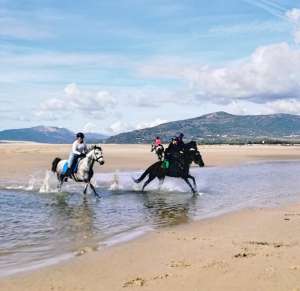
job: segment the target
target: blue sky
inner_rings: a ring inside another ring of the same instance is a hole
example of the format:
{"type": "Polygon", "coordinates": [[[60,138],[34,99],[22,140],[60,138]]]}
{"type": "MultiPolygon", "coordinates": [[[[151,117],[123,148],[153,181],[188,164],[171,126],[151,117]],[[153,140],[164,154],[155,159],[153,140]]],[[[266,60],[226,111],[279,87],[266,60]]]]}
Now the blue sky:
{"type": "Polygon", "coordinates": [[[26,127],[43,124],[67,127],[73,130],[88,130],[112,134],[122,131],[154,125],[162,122],[193,117],[213,111],[223,110],[237,114],[263,114],[281,112],[300,114],[300,47],[300,1],[253,0],[169,1],[140,1],[136,0],[108,1],[0,1],[0,111],[1,120],[0,129],[26,127]]]}

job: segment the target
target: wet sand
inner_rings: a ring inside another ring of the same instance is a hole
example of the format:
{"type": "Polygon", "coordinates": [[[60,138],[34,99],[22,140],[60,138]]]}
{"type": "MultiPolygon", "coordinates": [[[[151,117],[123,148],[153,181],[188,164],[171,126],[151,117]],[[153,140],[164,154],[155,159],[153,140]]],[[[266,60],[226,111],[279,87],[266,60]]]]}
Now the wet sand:
{"type": "Polygon", "coordinates": [[[26,274],[0,280],[0,290],[7,290],[98,290],[154,290],[159,291],[174,290],[300,290],[300,205],[278,209],[266,209],[246,210],[211,219],[175,227],[148,234],[134,241],[83,255],[65,263],[26,274]]]}
{"type": "MultiPolygon", "coordinates": [[[[156,231],[130,242],[96,251],[89,251],[69,261],[53,266],[7,278],[0,279],[0,290],[32,290],[36,291],[51,290],[162,290],[300,290],[300,205],[292,205],[274,209],[257,209],[245,210],[210,219],[156,231]]],[[[62,156],[67,154],[69,146],[41,145],[0,145],[4,158],[1,163],[0,177],[19,177],[23,168],[15,166],[18,164],[24,167],[25,176],[48,166],[50,161],[58,154],[62,156]]],[[[202,146],[201,151],[207,166],[220,165],[231,165],[246,161],[284,159],[300,159],[300,147],[264,146],[202,146]]],[[[104,171],[139,169],[154,161],[155,157],[149,151],[149,146],[113,145],[103,145],[107,165],[97,168],[99,172],[104,171]]]]}

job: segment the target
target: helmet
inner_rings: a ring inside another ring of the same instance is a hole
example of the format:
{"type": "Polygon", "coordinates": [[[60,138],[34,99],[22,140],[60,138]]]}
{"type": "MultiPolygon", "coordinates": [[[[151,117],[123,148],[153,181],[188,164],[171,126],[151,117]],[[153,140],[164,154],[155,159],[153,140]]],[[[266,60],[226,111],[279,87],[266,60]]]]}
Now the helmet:
{"type": "Polygon", "coordinates": [[[159,139],[161,137],[157,136],[156,139],[159,139]]]}
{"type": "Polygon", "coordinates": [[[184,136],[183,132],[182,134],[181,132],[179,135],[179,138],[183,138],[184,136]]]}
{"type": "Polygon", "coordinates": [[[84,139],[84,134],[81,132],[80,132],[76,134],[76,138],[80,138],[84,139]]]}

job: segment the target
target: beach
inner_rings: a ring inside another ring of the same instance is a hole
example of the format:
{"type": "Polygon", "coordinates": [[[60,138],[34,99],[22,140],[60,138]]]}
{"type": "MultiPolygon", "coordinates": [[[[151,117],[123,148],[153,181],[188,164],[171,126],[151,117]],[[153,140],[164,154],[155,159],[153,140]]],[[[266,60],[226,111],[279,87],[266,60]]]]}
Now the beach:
{"type": "MultiPolygon", "coordinates": [[[[0,290],[143,290],[300,290],[300,204],[282,204],[275,208],[266,208],[244,209],[215,217],[154,230],[136,239],[108,247],[100,247],[96,250],[85,250],[73,259],[51,266],[0,279],[0,290]]],[[[18,144],[0,144],[3,157],[0,168],[1,180],[27,179],[35,172],[42,172],[49,168],[54,156],[67,157],[70,145],[18,144]]],[[[241,163],[274,160],[300,160],[300,147],[288,146],[229,146],[198,146],[207,167],[216,167],[233,166],[241,163]]],[[[104,155],[106,163],[103,167],[97,166],[96,173],[108,173],[116,171],[141,170],[156,160],[148,145],[103,145],[104,155]]]]}
{"type": "MultiPolygon", "coordinates": [[[[0,168],[0,179],[28,179],[34,173],[51,169],[51,163],[56,156],[67,160],[71,146],[69,145],[59,145],[19,143],[9,143],[7,144],[0,144],[0,150],[2,154],[0,168]]],[[[300,146],[259,145],[245,146],[228,145],[212,146],[202,145],[199,149],[203,157],[206,166],[216,166],[233,165],[244,162],[248,162],[262,160],[293,160],[300,159],[300,146]]],[[[156,156],[150,152],[150,145],[125,145],[127,144],[116,145],[102,144],[105,163],[104,167],[96,166],[94,172],[106,172],[132,170],[141,170],[157,160],[156,156]]]]}

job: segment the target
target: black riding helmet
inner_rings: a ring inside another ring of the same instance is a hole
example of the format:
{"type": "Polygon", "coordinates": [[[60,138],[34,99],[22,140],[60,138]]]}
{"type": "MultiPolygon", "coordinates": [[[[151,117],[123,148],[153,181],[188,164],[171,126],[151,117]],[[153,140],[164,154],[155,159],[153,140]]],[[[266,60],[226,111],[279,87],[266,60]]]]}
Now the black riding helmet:
{"type": "Polygon", "coordinates": [[[80,132],[76,134],[76,138],[80,138],[84,139],[85,136],[84,135],[82,132],[80,132]]]}

